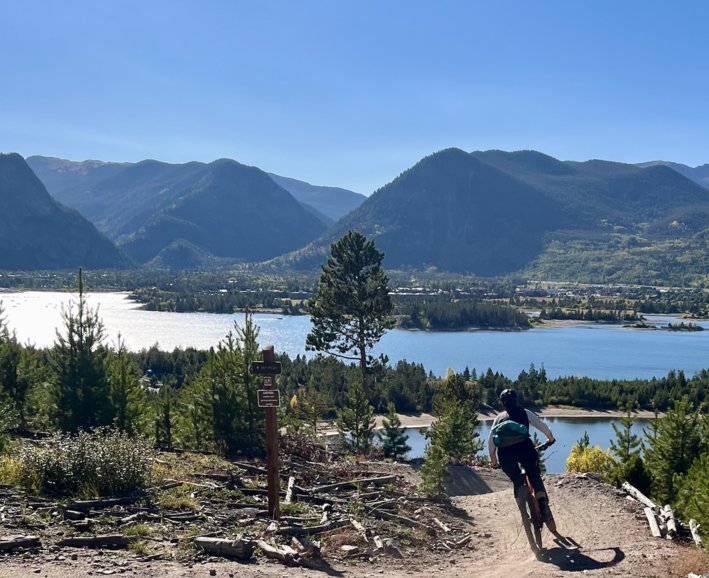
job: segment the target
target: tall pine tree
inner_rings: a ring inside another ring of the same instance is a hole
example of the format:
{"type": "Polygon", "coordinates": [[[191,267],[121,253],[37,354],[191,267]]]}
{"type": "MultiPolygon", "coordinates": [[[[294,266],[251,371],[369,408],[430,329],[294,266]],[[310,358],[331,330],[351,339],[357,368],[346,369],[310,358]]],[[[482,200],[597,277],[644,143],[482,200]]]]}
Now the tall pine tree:
{"type": "Polygon", "coordinates": [[[652,494],[656,501],[663,504],[672,503],[677,496],[678,483],[682,476],[686,474],[694,461],[700,454],[703,448],[701,432],[701,416],[691,405],[688,399],[686,395],[676,402],[663,418],[657,419],[652,423],[645,453],[645,462],[652,479],[652,494]]]}
{"type": "Polygon", "coordinates": [[[73,302],[61,311],[64,324],[64,333],[57,331],[55,345],[50,358],[53,371],[54,399],[53,415],[55,424],[61,429],[70,432],[102,426],[110,425],[113,419],[113,414],[106,371],[107,348],[102,343],[105,337],[103,324],[98,315],[98,311],[88,306],[84,292],[82,271],[79,270],[79,297],[75,308],[73,302]]]}
{"type": "Polygon", "coordinates": [[[369,369],[374,361],[370,351],[388,329],[394,327],[393,305],[389,295],[388,279],[382,268],[384,254],[377,250],[373,241],[367,239],[361,233],[350,231],[338,241],[332,244],[330,256],[323,267],[316,296],[307,303],[306,310],[310,314],[313,327],[306,339],[306,349],[345,359],[358,360],[361,373],[361,381],[365,394],[369,396],[369,369]]]}

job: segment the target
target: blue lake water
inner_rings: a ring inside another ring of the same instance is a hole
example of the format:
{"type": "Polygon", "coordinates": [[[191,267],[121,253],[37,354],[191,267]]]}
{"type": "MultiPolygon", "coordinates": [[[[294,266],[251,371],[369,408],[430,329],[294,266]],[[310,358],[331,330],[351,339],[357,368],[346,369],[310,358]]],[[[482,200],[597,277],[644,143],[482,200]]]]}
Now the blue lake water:
{"type": "MultiPolygon", "coordinates": [[[[545,423],[550,427],[557,441],[544,454],[546,468],[549,473],[560,473],[565,471],[565,462],[574,444],[587,432],[592,446],[598,445],[601,449],[606,450],[610,447],[611,441],[616,439],[612,424],[620,425],[618,420],[606,418],[544,418],[545,423]]],[[[407,456],[411,458],[422,457],[428,441],[424,436],[428,428],[407,428],[406,432],[409,437],[407,444],[412,448],[407,456]]],[[[492,421],[486,421],[481,423],[477,430],[486,445],[480,455],[488,456],[487,441],[492,421]]],[[[633,426],[633,433],[644,439],[644,431],[648,424],[648,420],[636,420],[633,426]]],[[[537,431],[540,442],[546,441],[545,436],[537,431]]]]}
{"type": "MultiPolygon", "coordinates": [[[[377,347],[376,353],[386,353],[393,364],[400,360],[421,363],[426,370],[440,376],[450,368],[460,372],[466,368],[484,371],[489,367],[513,379],[533,362],[538,368],[543,364],[550,378],[573,375],[622,379],[663,377],[671,370],[683,370],[689,377],[709,365],[709,331],[689,333],[629,329],[614,325],[577,324],[551,328],[537,328],[522,332],[476,331],[431,333],[418,331],[393,330],[386,334],[377,347]]],[[[206,349],[219,343],[237,322],[243,324],[244,314],[222,315],[199,313],[166,313],[143,311],[123,293],[94,293],[86,297],[90,306],[97,307],[106,328],[108,344],[115,344],[119,333],[130,350],[139,350],[157,344],[164,350],[189,346],[206,349]]],[[[54,343],[57,329],[62,329],[61,310],[77,297],[67,293],[47,292],[23,292],[19,293],[0,293],[7,323],[22,342],[46,348],[54,343]]],[[[572,445],[587,431],[593,444],[607,450],[614,435],[610,419],[577,419],[549,418],[548,422],[559,442],[547,451],[548,472],[561,472],[572,445]]],[[[259,342],[262,346],[273,345],[277,353],[283,352],[292,357],[305,354],[304,343],[311,326],[309,317],[258,314],[253,317],[260,330],[259,342]]],[[[411,457],[422,456],[426,441],[420,430],[410,430],[411,457]]],[[[663,325],[678,319],[670,316],[648,316],[651,322],[663,325]]],[[[490,425],[484,424],[480,426],[481,436],[486,440],[490,425]]],[[[643,422],[636,422],[636,432],[642,435],[643,422]]],[[[702,320],[701,325],[709,330],[709,322],[702,320]]]]}
{"type": "MultiPolygon", "coordinates": [[[[683,370],[689,377],[709,365],[709,332],[677,332],[627,329],[617,325],[593,324],[578,324],[516,332],[488,331],[437,332],[392,330],[383,337],[375,350],[376,354],[385,353],[392,364],[400,360],[419,363],[436,375],[444,375],[449,367],[460,373],[467,367],[481,372],[491,368],[513,378],[534,363],[538,368],[543,364],[550,378],[572,375],[622,379],[663,377],[672,369],[683,370]]],[[[223,315],[200,313],[173,313],[142,311],[122,293],[94,293],[87,298],[91,307],[97,307],[106,327],[108,343],[115,343],[119,333],[129,349],[138,350],[156,344],[166,350],[189,346],[204,349],[214,346],[238,323],[243,323],[243,314],[223,315]]],[[[23,343],[29,342],[41,347],[53,345],[57,328],[62,327],[61,309],[77,297],[67,293],[47,292],[0,293],[8,324],[23,343]]],[[[309,317],[256,314],[253,318],[260,329],[260,346],[273,345],[277,353],[286,353],[292,357],[305,353],[305,338],[311,327],[309,317]]],[[[649,321],[662,325],[678,319],[670,316],[649,316],[649,321]]],[[[700,325],[709,330],[709,322],[701,320],[700,325]]]]}

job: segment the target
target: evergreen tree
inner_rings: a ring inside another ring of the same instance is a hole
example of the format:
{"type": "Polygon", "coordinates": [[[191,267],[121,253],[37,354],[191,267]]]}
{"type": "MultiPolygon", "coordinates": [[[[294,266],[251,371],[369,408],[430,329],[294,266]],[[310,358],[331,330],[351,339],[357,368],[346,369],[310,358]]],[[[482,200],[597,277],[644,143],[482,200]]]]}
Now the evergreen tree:
{"type": "Polygon", "coordinates": [[[635,418],[632,413],[635,404],[629,401],[626,405],[626,413],[620,420],[620,427],[613,423],[612,426],[616,439],[611,441],[611,453],[619,463],[624,464],[630,461],[633,456],[640,454],[641,442],[640,437],[633,433],[632,428],[635,422],[635,418]]]}
{"type": "Polygon", "coordinates": [[[307,304],[306,310],[311,316],[313,327],[306,339],[306,350],[329,354],[340,358],[357,360],[360,366],[362,387],[367,395],[369,391],[368,369],[373,361],[370,351],[388,329],[394,327],[393,307],[389,294],[388,280],[381,266],[384,255],[376,249],[374,243],[359,233],[350,231],[338,241],[332,244],[327,263],[323,266],[317,293],[307,304]]]}
{"type": "Polygon", "coordinates": [[[158,394],[152,402],[153,406],[155,441],[156,445],[169,449],[173,448],[174,440],[173,436],[177,417],[175,395],[172,384],[166,380],[163,384],[158,394]]]}
{"type": "Polygon", "coordinates": [[[107,374],[110,400],[113,409],[114,423],[119,430],[130,435],[137,433],[140,429],[140,423],[146,410],[145,392],[139,383],[141,372],[137,365],[129,356],[125,343],[119,334],[116,350],[109,352],[107,374]]]}
{"type": "Polygon", "coordinates": [[[375,423],[373,409],[369,404],[360,380],[355,380],[347,394],[345,406],[338,410],[336,423],[338,432],[346,449],[355,453],[368,453],[371,448],[374,434],[374,427],[375,423]]]}
{"type": "Polygon", "coordinates": [[[686,474],[694,461],[700,454],[703,448],[701,433],[701,418],[699,412],[693,409],[687,397],[676,401],[674,406],[663,418],[657,419],[651,424],[651,434],[648,438],[645,453],[645,461],[652,480],[652,494],[657,502],[664,504],[673,502],[677,496],[678,484],[682,476],[686,474]]]}
{"type": "Polygon", "coordinates": [[[437,419],[427,434],[434,444],[443,450],[449,460],[460,462],[468,460],[478,452],[484,445],[475,429],[478,423],[479,397],[479,391],[475,383],[465,381],[462,375],[458,375],[449,370],[447,377],[439,383],[433,402],[433,412],[437,419]]]}
{"type": "Polygon", "coordinates": [[[412,449],[407,443],[409,437],[401,427],[401,421],[398,415],[394,404],[391,401],[388,406],[388,413],[386,417],[383,421],[383,433],[379,434],[382,441],[383,451],[385,457],[390,458],[396,461],[404,456],[412,449]]]}
{"type": "Polygon", "coordinates": [[[443,494],[445,490],[445,480],[449,474],[447,467],[448,463],[448,458],[444,449],[434,440],[427,445],[424,454],[424,461],[421,469],[422,485],[425,492],[429,495],[434,496],[443,494]]]}
{"type": "Polygon", "coordinates": [[[260,359],[258,338],[259,334],[259,327],[254,323],[252,313],[247,310],[245,314],[243,327],[235,322],[234,326],[237,338],[236,346],[241,362],[239,366],[239,385],[245,401],[245,409],[243,418],[246,428],[243,437],[243,444],[239,451],[248,455],[262,455],[265,451],[265,422],[262,409],[258,407],[257,392],[260,386],[260,380],[250,373],[251,364],[260,359]]]}
{"type": "Polygon", "coordinates": [[[182,406],[181,424],[186,428],[185,435],[194,443],[207,443],[206,434],[213,449],[227,455],[261,455],[264,451],[264,421],[257,403],[258,380],[250,371],[251,364],[257,359],[258,345],[257,341],[258,329],[254,324],[251,314],[247,312],[244,328],[234,323],[235,333],[230,331],[215,349],[211,349],[206,363],[196,377],[185,389],[185,398],[182,406]]]}
{"type": "Polygon", "coordinates": [[[103,346],[104,334],[104,327],[97,310],[92,309],[87,305],[83,289],[83,279],[81,269],[79,275],[79,298],[75,310],[73,302],[61,310],[65,333],[56,332],[57,337],[51,358],[51,362],[54,375],[54,400],[53,415],[55,424],[61,429],[70,432],[102,426],[110,425],[113,419],[113,414],[106,372],[107,349],[103,346]]]}
{"type": "Polygon", "coordinates": [[[703,453],[694,460],[686,475],[680,481],[677,497],[674,502],[676,513],[686,520],[694,518],[700,525],[700,530],[704,538],[709,538],[709,454],[703,453]]]}
{"type": "Polygon", "coordinates": [[[17,418],[17,425],[21,428],[26,427],[28,404],[28,397],[32,383],[33,367],[33,361],[29,352],[19,344],[15,334],[8,331],[3,332],[0,327],[0,388],[6,396],[13,412],[17,418]]]}

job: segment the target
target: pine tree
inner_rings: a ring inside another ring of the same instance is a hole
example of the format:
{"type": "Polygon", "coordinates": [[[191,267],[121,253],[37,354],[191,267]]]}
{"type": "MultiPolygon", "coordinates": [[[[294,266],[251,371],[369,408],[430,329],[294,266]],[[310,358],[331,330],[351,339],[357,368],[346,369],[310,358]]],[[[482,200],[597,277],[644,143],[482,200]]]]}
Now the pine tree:
{"type": "Polygon", "coordinates": [[[682,479],[679,485],[677,497],[674,503],[676,513],[686,520],[694,518],[700,525],[700,530],[704,538],[709,538],[709,454],[703,453],[694,460],[686,475],[682,479]]]}
{"type": "Polygon", "coordinates": [[[448,459],[445,450],[434,441],[433,441],[426,446],[424,453],[424,461],[421,469],[422,485],[425,492],[429,495],[434,496],[443,494],[445,490],[445,479],[449,475],[447,467],[448,459]]]}
{"type": "Polygon", "coordinates": [[[612,423],[613,430],[616,436],[616,440],[611,440],[611,452],[620,463],[624,464],[630,461],[633,456],[640,454],[641,442],[640,437],[633,433],[632,428],[635,422],[635,418],[632,413],[634,406],[633,402],[626,403],[626,413],[620,420],[620,427],[612,423]]]}
{"type": "Polygon", "coordinates": [[[366,239],[361,233],[350,231],[338,241],[332,244],[330,255],[322,270],[317,293],[306,305],[306,310],[311,316],[313,327],[306,339],[306,350],[329,354],[339,358],[357,360],[360,366],[361,383],[365,393],[369,394],[369,368],[373,361],[370,351],[388,329],[394,327],[393,305],[389,295],[388,280],[382,268],[383,254],[376,249],[374,242],[366,239]]]}
{"type": "Polygon", "coordinates": [[[652,494],[656,501],[664,504],[673,502],[677,496],[678,483],[688,471],[694,461],[700,454],[703,448],[701,432],[701,418],[699,412],[693,409],[686,395],[676,402],[663,418],[657,419],[651,424],[651,433],[648,437],[645,453],[645,462],[652,479],[652,494]]]}
{"type": "Polygon", "coordinates": [[[72,302],[62,310],[65,333],[57,332],[57,338],[50,360],[54,375],[54,400],[53,415],[55,424],[62,430],[72,432],[111,424],[113,417],[106,372],[107,349],[103,346],[104,328],[97,311],[92,309],[87,305],[83,289],[83,279],[81,269],[79,275],[79,298],[75,310],[72,302]]]}
{"type": "Polygon", "coordinates": [[[173,436],[177,417],[175,395],[172,384],[166,380],[163,384],[157,396],[153,401],[154,428],[155,436],[155,442],[158,446],[170,449],[173,447],[174,440],[173,436]]]}
{"type": "Polygon", "coordinates": [[[141,428],[141,421],[146,411],[145,393],[139,383],[141,373],[137,364],[130,359],[125,343],[119,334],[116,350],[109,353],[108,360],[107,376],[109,388],[109,394],[114,416],[114,424],[118,429],[131,435],[136,434],[141,428]]]}
{"type": "Polygon", "coordinates": [[[462,375],[458,375],[449,370],[447,377],[439,383],[433,402],[433,412],[437,419],[427,434],[435,445],[442,449],[449,460],[461,462],[468,460],[478,452],[484,446],[475,428],[478,423],[479,397],[479,392],[476,384],[465,381],[462,375]]]}
{"type": "Polygon", "coordinates": [[[391,401],[388,405],[388,413],[386,417],[383,421],[383,433],[379,433],[382,443],[384,456],[395,461],[405,456],[412,449],[407,443],[409,437],[401,427],[401,421],[398,415],[394,404],[391,401]]]}
{"type": "Polygon", "coordinates": [[[356,380],[347,393],[345,406],[337,411],[337,429],[345,447],[355,453],[368,453],[371,448],[374,435],[374,417],[373,408],[369,404],[360,380],[356,380]]]}

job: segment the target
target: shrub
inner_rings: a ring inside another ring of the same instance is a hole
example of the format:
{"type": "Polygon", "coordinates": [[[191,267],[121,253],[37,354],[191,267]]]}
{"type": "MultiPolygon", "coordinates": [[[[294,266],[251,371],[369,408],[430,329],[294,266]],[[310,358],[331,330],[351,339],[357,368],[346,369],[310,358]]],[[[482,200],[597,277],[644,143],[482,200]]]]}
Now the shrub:
{"type": "Polygon", "coordinates": [[[593,472],[602,474],[606,474],[609,470],[613,463],[609,455],[598,446],[590,447],[583,447],[577,444],[572,447],[570,454],[566,461],[566,471],[571,472],[586,473],[593,472]]]}
{"type": "Polygon", "coordinates": [[[73,436],[59,434],[41,446],[25,446],[19,451],[18,458],[21,464],[21,484],[37,492],[63,495],[96,496],[114,496],[127,495],[145,488],[151,472],[153,457],[153,450],[147,439],[133,438],[117,430],[102,428],[89,432],[81,431],[73,436]]]}

